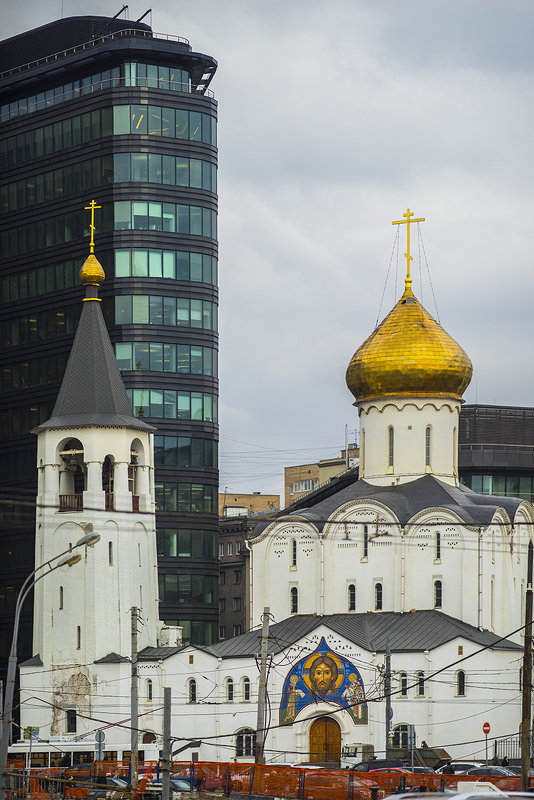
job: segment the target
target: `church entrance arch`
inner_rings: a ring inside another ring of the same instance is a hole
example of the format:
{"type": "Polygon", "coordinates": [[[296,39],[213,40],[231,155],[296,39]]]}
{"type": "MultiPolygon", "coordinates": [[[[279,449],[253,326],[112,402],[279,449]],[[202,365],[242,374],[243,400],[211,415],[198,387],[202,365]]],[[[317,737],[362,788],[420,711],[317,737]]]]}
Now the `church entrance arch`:
{"type": "Polygon", "coordinates": [[[339,762],[341,754],[341,730],[338,722],[330,717],[322,717],[314,721],[310,729],[310,762],[339,762]]]}

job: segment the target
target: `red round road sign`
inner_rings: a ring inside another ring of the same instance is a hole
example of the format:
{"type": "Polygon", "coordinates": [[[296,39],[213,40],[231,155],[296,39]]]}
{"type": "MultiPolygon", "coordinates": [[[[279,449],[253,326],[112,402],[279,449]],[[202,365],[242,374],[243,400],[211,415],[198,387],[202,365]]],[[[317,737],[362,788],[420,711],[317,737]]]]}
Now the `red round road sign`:
{"type": "Polygon", "coordinates": [[[486,735],[490,733],[491,728],[489,723],[487,722],[486,721],[483,725],[483,731],[486,735]]]}

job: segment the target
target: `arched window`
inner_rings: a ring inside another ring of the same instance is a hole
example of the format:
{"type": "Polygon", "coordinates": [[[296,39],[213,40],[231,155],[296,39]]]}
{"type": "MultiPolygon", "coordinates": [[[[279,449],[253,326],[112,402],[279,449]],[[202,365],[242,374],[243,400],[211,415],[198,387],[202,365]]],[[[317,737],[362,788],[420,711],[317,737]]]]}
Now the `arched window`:
{"type": "Polygon", "coordinates": [[[226,681],[226,700],[229,702],[233,702],[234,698],[234,683],[232,678],[228,678],[226,681]]]}
{"type": "Polygon", "coordinates": [[[110,540],[110,542],[108,542],[108,563],[109,565],[113,565],[113,544],[110,540]]]}
{"type": "Polygon", "coordinates": [[[291,567],[296,567],[297,565],[297,543],[295,539],[291,539],[291,567]]]}
{"type": "MultiPolygon", "coordinates": [[[[192,678],[188,682],[188,703],[197,703],[197,685],[196,680],[192,678]]],[[[232,688],[232,700],[233,698],[233,686],[232,688]]]]}
{"type": "Polygon", "coordinates": [[[151,702],[153,697],[153,687],[152,680],[147,678],[146,683],[146,698],[147,702],[151,702]]]}
{"type": "Polygon", "coordinates": [[[109,455],[105,457],[102,468],[102,488],[105,493],[105,508],[110,511],[114,506],[113,499],[113,462],[109,455]]]}
{"type": "Polygon", "coordinates": [[[382,610],[383,604],[383,592],[382,583],[375,583],[375,610],[382,610]]]}
{"type": "Polygon", "coordinates": [[[81,649],[81,627],[79,626],[77,626],[77,645],[76,645],[78,650],[81,649]]]}
{"type": "Polygon", "coordinates": [[[356,611],[356,589],[355,584],[350,584],[348,587],[348,611],[356,611]]]}
{"type": "Polygon", "coordinates": [[[388,466],[393,468],[394,462],[394,431],[393,426],[388,426],[388,466]]]}
{"type": "Polygon", "coordinates": [[[434,608],[442,608],[442,581],[437,579],[434,583],[434,608]]]}
{"type": "Polygon", "coordinates": [[[417,685],[416,690],[417,696],[422,697],[425,693],[425,680],[423,671],[419,671],[416,676],[417,678],[417,685]]]}
{"type": "Polygon", "coordinates": [[[456,692],[457,696],[465,696],[466,692],[466,678],[465,673],[462,669],[457,672],[457,677],[456,692]]]}
{"type": "Polygon", "coordinates": [[[290,594],[290,613],[294,614],[298,613],[298,589],[295,587],[291,587],[290,594]]]}
{"type": "Polygon", "coordinates": [[[430,468],[431,448],[431,429],[429,425],[425,431],[425,465],[430,468]]]}
{"type": "Polygon", "coordinates": [[[396,726],[393,730],[393,735],[392,744],[394,748],[408,749],[408,725],[404,724],[396,726]]]}
{"type": "Polygon", "coordinates": [[[242,680],[242,695],[244,701],[250,701],[251,697],[251,688],[250,681],[248,677],[244,677],[242,680]]]}
{"type": "Polygon", "coordinates": [[[365,431],[363,428],[361,432],[360,455],[360,477],[364,477],[365,471],[365,431]]]}
{"type": "Polygon", "coordinates": [[[439,561],[440,559],[441,561],[441,536],[439,531],[437,531],[435,535],[435,560],[439,561]]]}
{"type": "Polygon", "coordinates": [[[408,682],[407,673],[403,672],[400,675],[400,697],[408,697],[408,682]]]}
{"type": "Polygon", "coordinates": [[[368,558],[368,526],[364,524],[363,529],[363,556],[364,558],[368,558]]]}
{"type": "Polygon", "coordinates": [[[251,728],[244,728],[237,732],[236,737],[236,757],[247,756],[253,756],[254,754],[256,738],[256,734],[251,728]]]}
{"type": "Polygon", "coordinates": [[[64,599],[64,593],[63,586],[59,586],[59,610],[63,609],[64,599]]]}

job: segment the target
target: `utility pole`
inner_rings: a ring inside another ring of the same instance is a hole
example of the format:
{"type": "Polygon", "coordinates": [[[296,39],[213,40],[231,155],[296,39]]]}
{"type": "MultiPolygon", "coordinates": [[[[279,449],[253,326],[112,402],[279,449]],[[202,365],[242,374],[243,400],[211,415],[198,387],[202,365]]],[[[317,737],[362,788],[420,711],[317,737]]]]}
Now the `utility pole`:
{"type": "Polygon", "coordinates": [[[527,571],[527,582],[525,604],[524,650],[522,676],[522,710],[521,733],[521,790],[526,793],[529,788],[530,765],[531,729],[531,704],[532,682],[532,623],[533,601],[533,560],[534,548],[532,538],[528,546],[527,571]]]}
{"type": "Polygon", "coordinates": [[[260,675],[258,697],[255,750],[255,763],[260,764],[265,764],[264,749],[266,731],[264,730],[265,722],[266,691],[267,666],[270,608],[265,606],[262,619],[263,624],[262,628],[260,666],[260,675]]]}
{"type": "Polygon", "coordinates": [[[138,779],[138,686],[137,655],[138,645],[137,641],[138,609],[132,606],[131,611],[131,718],[130,722],[131,726],[131,745],[130,768],[130,783],[133,790],[137,789],[138,779]]]}
{"type": "Polygon", "coordinates": [[[163,738],[162,761],[162,800],[169,800],[170,796],[170,772],[171,750],[171,687],[164,687],[164,694],[163,721],[163,738]]]}
{"type": "Polygon", "coordinates": [[[386,649],[385,664],[384,683],[385,705],[385,725],[386,737],[385,746],[386,760],[389,756],[391,720],[391,659],[390,640],[388,635],[386,642],[386,649]]]}

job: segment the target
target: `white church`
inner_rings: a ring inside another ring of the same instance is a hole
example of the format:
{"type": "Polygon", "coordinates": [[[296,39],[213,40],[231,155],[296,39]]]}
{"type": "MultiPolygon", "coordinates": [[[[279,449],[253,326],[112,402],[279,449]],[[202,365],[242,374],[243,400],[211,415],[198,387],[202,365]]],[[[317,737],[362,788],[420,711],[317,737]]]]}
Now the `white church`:
{"type": "MultiPolygon", "coordinates": [[[[520,679],[527,547],[534,521],[534,506],[520,499],[480,495],[458,483],[457,434],[462,396],[473,374],[469,357],[414,297],[408,268],[404,292],[397,304],[352,356],[346,378],[358,411],[361,443],[359,477],[340,479],[296,509],[259,524],[249,544],[250,632],[213,645],[180,647],[179,630],[163,628],[158,620],[154,503],[153,428],[133,416],[100,310],[98,287],[105,275],[93,254],[80,270],[86,294],[76,337],[52,418],[37,428],[39,485],[36,549],[37,566],[81,539],[90,524],[102,539],[74,567],[58,569],[36,585],[34,657],[20,666],[22,725],[40,729],[34,750],[56,754],[94,752],[96,731],[104,731],[107,758],[120,757],[130,749],[131,608],[139,608],[139,750],[147,758],[156,758],[162,743],[164,686],[172,689],[172,736],[187,746],[180,759],[251,761],[256,733],[261,622],[264,607],[270,608],[266,717],[261,729],[267,763],[338,762],[343,745],[357,747],[357,754],[384,754],[387,735],[394,746],[406,746],[408,731],[414,725],[417,746],[444,747],[454,757],[484,757],[483,722],[491,723],[491,742],[517,734],[521,718],[520,679]],[[387,648],[391,655],[391,714],[386,731],[385,670],[387,648]],[[78,495],[82,486],[84,502],[74,508],[69,498],[78,495]]],[[[29,745],[21,740],[10,752],[26,752],[29,745]]]]}

